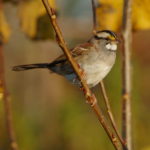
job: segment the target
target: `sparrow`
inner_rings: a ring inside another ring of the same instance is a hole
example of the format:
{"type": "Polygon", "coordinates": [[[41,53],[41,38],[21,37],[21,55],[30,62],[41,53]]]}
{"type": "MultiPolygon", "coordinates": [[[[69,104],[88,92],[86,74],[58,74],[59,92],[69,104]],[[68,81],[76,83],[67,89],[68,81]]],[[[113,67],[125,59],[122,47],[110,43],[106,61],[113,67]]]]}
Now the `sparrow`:
{"type": "MultiPolygon", "coordinates": [[[[116,56],[116,52],[119,41],[117,35],[113,32],[109,30],[101,30],[103,31],[98,31],[86,42],[75,47],[75,48],[71,49],[71,53],[73,57],[76,61],[78,65],[83,72],[83,78],[89,87],[90,88],[95,87],[100,81],[104,79],[105,76],[109,73],[113,66],[115,62],[116,56]]],[[[43,68],[48,69],[52,72],[56,73],[63,76],[74,84],[79,85],[80,87],[81,83],[78,79],[78,78],[71,65],[67,59],[65,55],[61,55],[53,61],[49,63],[43,63],[31,64],[15,66],[13,67],[13,71],[21,71],[33,69],[38,69],[43,68]]]]}

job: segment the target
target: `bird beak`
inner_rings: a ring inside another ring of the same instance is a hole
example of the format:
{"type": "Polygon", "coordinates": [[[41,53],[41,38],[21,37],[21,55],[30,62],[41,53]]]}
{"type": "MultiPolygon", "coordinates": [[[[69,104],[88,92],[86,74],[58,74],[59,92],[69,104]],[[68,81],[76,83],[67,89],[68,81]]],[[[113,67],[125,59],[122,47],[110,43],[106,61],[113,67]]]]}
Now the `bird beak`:
{"type": "Polygon", "coordinates": [[[110,42],[113,44],[117,44],[121,43],[121,40],[117,37],[110,42]]]}
{"type": "Polygon", "coordinates": [[[121,41],[118,37],[116,40],[117,44],[121,43],[121,41]]]}
{"type": "Polygon", "coordinates": [[[121,39],[119,35],[117,36],[115,42],[116,40],[116,44],[117,44],[121,43],[121,39]]]}

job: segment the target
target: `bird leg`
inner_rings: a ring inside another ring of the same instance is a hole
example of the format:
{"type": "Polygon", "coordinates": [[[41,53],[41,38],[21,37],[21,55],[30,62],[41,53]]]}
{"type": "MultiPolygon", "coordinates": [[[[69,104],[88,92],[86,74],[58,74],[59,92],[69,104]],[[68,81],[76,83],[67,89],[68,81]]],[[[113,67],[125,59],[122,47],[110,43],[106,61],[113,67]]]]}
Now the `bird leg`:
{"type": "Polygon", "coordinates": [[[92,97],[91,95],[92,99],[91,97],[89,102],[88,100],[87,103],[88,103],[92,106],[90,107],[94,107],[97,102],[97,100],[94,94],[92,92],[92,97]]]}

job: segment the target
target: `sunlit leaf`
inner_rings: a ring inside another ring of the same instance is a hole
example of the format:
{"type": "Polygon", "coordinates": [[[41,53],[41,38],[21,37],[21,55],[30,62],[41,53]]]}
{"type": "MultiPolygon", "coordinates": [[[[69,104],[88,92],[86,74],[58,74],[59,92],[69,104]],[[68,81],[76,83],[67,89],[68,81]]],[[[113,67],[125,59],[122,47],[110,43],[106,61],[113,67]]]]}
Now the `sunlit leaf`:
{"type": "MultiPolygon", "coordinates": [[[[99,27],[101,29],[110,29],[116,31],[120,29],[121,27],[122,18],[123,0],[99,0],[99,5],[97,9],[97,15],[99,27]]],[[[132,18],[133,24],[133,30],[141,30],[150,29],[150,13],[149,0],[142,0],[144,1],[138,0],[133,0],[133,6],[132,4],[133,10],[132,18]]]]}
{"type": "Polygon", "coordinates": [[[100,30],[101,29],[107,29],[116,30],[114,31],[118,30],[121,24],[122,8],[122,0],[110,0],[104,1],[106,0],[100,0],[100,3],[98,8],[97,9],[97,17],[100,30]]]}
{"type": "MultiPolygon", "coordinates": [[[[19,14],[21,22],[21,27],[24,33],[25,32],[29,37],[33,38],[37,38],[36,37],[37,32],[40,32],[38,26],[39,28],[38,23],[39,19],[43,17],[44,15],[45,17],[46,12],[41,0],[32,0],[28,1],[25,1],[20,4],[19,10],[19,14]]],[[[49,0],[49,2],[54,9],[56,5],[55,4],[55,0],[49,0]]],[[[51,30],[51,26],[50,25],[47,29],[51,30]]],[[[44,25],[43,24],[43,29],[45,29],[44,25]]],[[[49,32],[51,31],[47,31],[47,33],[49,32]]],[[[49,22],[48,18],[47,19],[49,22]]]]}
{"type": "Polygon", "coordinates": [[[134,0],[133,11],[133,28],[136,30],[144,29],[142,30],[150,29],[150,6],[149,8],[150,1],[148,0],[141,0],[143,1],[139,0],[134,0]]]}
{"type": "Polygon", "coordinates": [[[11,32],[10,28],[7,22],[2,9],[0,11],[0,40],[1,38],[2,42],[4,42],[4,43],[8,41],[10,36],[11,32]]]}
{"type": "Polygon", "coordinates": [[[150,150],[150,146],[148,146],[142,149],[143,150],[150,150]]]}

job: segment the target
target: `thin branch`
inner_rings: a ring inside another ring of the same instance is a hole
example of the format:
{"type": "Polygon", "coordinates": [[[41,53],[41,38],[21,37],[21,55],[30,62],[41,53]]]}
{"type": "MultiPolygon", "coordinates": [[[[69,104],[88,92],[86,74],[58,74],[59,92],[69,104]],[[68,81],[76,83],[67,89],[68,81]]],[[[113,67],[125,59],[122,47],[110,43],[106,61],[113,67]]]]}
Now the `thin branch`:
{"type": "Polygon", "coordinates": [[[6,124],[9,137],[10,146],[11,150],[18,150],[18,145],[15,138],[15,134],[13,125],[12,116],[11,101],[11,99],[8,91],[6,85],[4,73],[4,67],[3,52],[2,48],[3,48],[2,44],[0,44],[0,84],[2,85],[0,85],[3,89],[4,93],[3,94],[4,108],[5,112],[6,124]]]}
{"type": "MultiPolygon", "coordinates": [[[[100,85],[103,96],[106,108],[107,108],[107,113],[112,126],[117,136],[123,147],[127,150],[126,144],[120,135],[118,129],[114,120],[114,117],[111,109],[110,104],[106,91],[104,84],[103,80],[102,82],[101,80],[100,85]]],[[[96,7],[95,0],[91,0],[92,4],[93,18],[93,32],[94,34],[97,30],[97,22],[96,11],[96,7]]]]}
{"type": "Polygon", "coordinates": [[[112,112],[110,104],[109,99],[106,92],[105,86],[103,81],[101,81],[100,84],[101,89],[105,104],[105,105],[107,109],[107,113],[110,120],[112,126],[117,136],[125,150],[127,150],[126,144],[122,138],[118,130],[118,126],[117,128],[116,124],[114,120],[114,117],[112,112]]]}
{"type": "Polygon", "coordinates": [[[97,22],[96,11],[96,7],[95,0],[91,0],[92,4],[92,8],[93,16],[93,33],[95,34],[97,30],[97,22]]]}
{"type": "Polygon", "coordinates": [[[132,5],[132,0],[124,0],[123,13],[123,32],[122,34],[124,43],[123,44],[123,62],[122,66],[123,76],[123,90],[122,107],[122,135],[124,139],[127,143],[128,149],[131,150],[132,150],[132,145],[131,128],[131,55],[131,51],[132,33],[132,27],[131,14],[132,8],[131,3],[132,5]]]}
{"type": "Polygon", "coordinates": [[[90,105],[91,103],[91,107],[95,113],[97,115],[98,119],[105,130],[109,138],[114,146],[116,150],[120,150],[119,143],[118,139],[117,138],[113,132],[111,132],[109,127],[106,123],[103,114],[102,114],[100,109],[96,102],[97,101],[96,98],[89,88],[85,82],[82,78],[82,76],[81,72],[82,72],[73,58],[69,50],[63,37],[60,29],[57,23],[56,18],[55,11],[49,5],[48,0],[42,0],[43,3],[45,7],[50,18],[50,20],[52,24],[56,34],[57,40],[58,43],[60,47],[63,51],[66,56],[71,64],[79,79],[80,80],[83,87],[85,93],[84,93],[87,100],[90,105]]]}
{"type": "MultiPolygon", "coordinates": [[[[2,37],[0,37],[0,87],[3,88],[3,98],[2,96],[4,103],[4,108],[5,112],[6,124],[8,135],[10,145],[10,149],[13,150],[18,150],[18,145],[16,141],[14,127],[13,127],[12,114],[11,103],[11,99],[7,88],[6,85],[4,70],[4,61],[3,50],[3,46],[2,37]]],[[[4,8],[3,7],[3,2],[4,1],[0,0],[0,9],[4,8]]]]}

